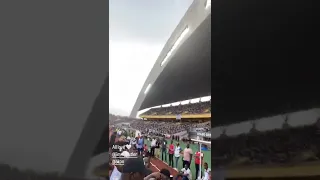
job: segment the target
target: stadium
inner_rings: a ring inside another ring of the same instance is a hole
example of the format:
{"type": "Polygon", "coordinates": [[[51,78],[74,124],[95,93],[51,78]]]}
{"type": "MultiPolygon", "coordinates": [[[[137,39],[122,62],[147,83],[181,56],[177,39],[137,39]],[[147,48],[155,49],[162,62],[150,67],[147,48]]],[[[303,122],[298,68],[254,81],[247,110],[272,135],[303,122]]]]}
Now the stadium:
{"type": "MultiPolygon", "coordinates": [[[[135,122],[130,125],[136,129],[139,129],[142,133],[164,136],[169,140],[174,136],[188,139],[190,131],[194,131],[197,127],[200,131],[205,129],[208,135],[210,130],[211,108],[210,98],[211,94],[211,1],[202,0],[193,2],[167,42],[154,65],[139,94],[132,111],[130,117],[135,118],[140,110],[146,111],[137,117],[144,119],[145,122],[135,122]],[[151,130],[145,131],[147,129],[151,130]]],[[[155,171],[165,168],[170,169],[171,174],[175,176],[179,173],[172,168],[168,166],[169,162],[164,162],[158,159],[151,159],[151,168],[155,171]]],[[[207,163],[211,164],[210,151],[205,151],[205,158],[207,163]]],[[[175,145],[178,141],[183,149],[187,146],[185,142],[173,140],[175,145]]],[[[198,151],[197,145],[190,145],[194,152],[198,151]]],[[[193,178],[195,176],[194,162],[191,166],[193,178]]],[[[182,169],[181,158],[177,169],[182,169]]],[[[210,140],[211,135],[208,136],[206,140],[210,140]]],[[[200,136],[202,140],[204,136],[200,136]]]]}
{"type": "MultiPolygon", "coordinates": [[[[305,36],[298,27],[307,26],[300,20],[295,21],[290,24],[291,33],[284,32],[280,29],[264,22],[279,24],[282,19],[278,18],[283,9],[273,9],[264,2],[247,7],[242,4],[231,6],[227,2],[219,4],[220,9],[215,9],[211,17],[211,5],[207,11],[205,1],[195,1],[172,34],[151,71],[141,90],[131,113],[130,117],[117,117],[109,115],[110,125],[121,126],[125,123],[144,134],[150,133],[147,129],[157,129],[152,136],[164,136],[170,142],[171,136],[181,132],[185,135],[204,139],[210,137],[211,143],[208,152],[204,151],[204,161],[209,163],[214,174],[223,174],[229,179],[265,178],[273,179],[277,178],[304,179],[313,177],[317,178],[319,174],[319,139],[318,135],[319,113],[319,87],[317,83],[318,72],[315,65],[307,60],[312,58],[313,53],[301,53],[300,49],[305,49],[305,43],[291,41],[293,35],[297,37],[305,36]],[[262,20],[257,18],[254,14],[259,6],[262,13],[269,14],[262,20]],[[231,18],[222,12],[233,12],[238,15],[231,18]],[[305,60],[296,64],[290,59],[299,58],[305,60]],[[247,14],[241,14],[243,8],[247,8],[247,14]],[[211,23],[214,23],[216,28],[211,32],[211,23]],[[192,124],[201,124],[203,127],[193,127],[192,124]],[[215,42],[211,41],[211,35],[215,36],[215,42]],[[210,131],[205,130],[209,125],[210,131]],[[232,29],[233,35],[229,37],[232,29]],[[214,18],[219,15],[220,19],[214,18]]],[[[150,169],[155,172],[163,168],[170,169],[170,173],[175,176],[178,172],[174,168],[170,167],[168,161],[158,157],[150,160],[150,169]]],[[[92,157],[105,152],[108,147],[107,142],[108,130],[106,128],[92,157]]],[[[192,175],[195,179],[195,164],[191,162],[192,175]]],[[[198,145],[189,141],[193,147],[195,152],[198,145]]],[[[287,13],[287,18],[294,16],[287,13]]],[[[177,169],[182,167],[180,161],[177,169]]],[[[104,172],[106,177],[109,172],[104,172]]]]}
{"type": "MultiPolygon", "coordinates": [[[[310,62],[295,64],[287,59],[300,58],[306,60],[308,55],[304,54],[297,50],[305,48],[298,42],[291,42],[293,34],[298,37],[303,36],[298,27],[303,26],[302,21],[297,20],[289,24],[292,33],[286,33],[282,30],[265,22],[280,23],[279,13],[283,10],[268,6],[262,0],[261,4],[250,5],[239,4],[232,6],[226,2],[218,4],[221,9],[216,9],[211,20],[211,9],[207,12],[203,2],[198,1],[193,3],[165,46],[141,90],[130,116],[135,119],[137,115],[141,120],[134,119],[129,125],[134,129],[138,129],[144,134],[152,134],[152,136],[163,136],[168,140],[172,139],[172,135],[190,136],[205,140],[211,140],[209,151],[204,152],[204,161],[210,164],[213,174],[223,174],[228,179],[245,179],[250,178],[283,179],[288,178],[293,179],[318,178],[320,165],[319,128],[320,119],[319,98],[319,87],[315,84],[318,72],[310,62]],[[264,17],[263,21],[255,16],[256,8],[265,7],[259,11],[269,15],[264,17]],[[227,16],[222,12],[235,12],[238,16],[227,16]],[[211,23],[215,24],[215,30],[211,33],[211,23]],[[211,41],[212,34],[219,44],[211,41]],[[245,7],[248,14],[240,13],[245,7]],[[210,132],[206,131],[206,126],[210,126],[210,132]],[[219,14],[221,19],[214,18],[219,14]],[[232,29],[233,37],[229,36],[232,29]],[[201,126],[193,127],[194,123],[201,126]]],[[[163,160],[160,156],[150,161],[152,171],[158,171],[163,168],[170,169],[171,175],[177,175],[177,171],[169,165],[168,158],[163,160]]],[[[194,153],[198,145],[191,141],[184,144],[179,140],[183,149],[187,143],[191,143],[194,153]]],[[[196,179],[194,162],[191,162],[192,177],[196,179]]],[[[293,16],[288,13],[287,18],[293,16]]],[[[181,163],[177,169],[182,168],[181,163]]]]}
{"type": "MultiPolygon", "coordinates": [[[[1,117],[1,174],[2,179],[41,179],[36,172],[48,172],[49,176],[44,173],[42,179],[60,179],[62,172],[65,176],[82,178],[87,174],[94,172],[108,176],[108,172],[99,172],[95,166],[88,167],[89,162],[96,160],[97,164],[105,163],[109,156],[109,126],[118,126],[144,130],[146,126],[157,127],[169,142],[172,135],[185,131],[188,136],[199,139],[211,138],[211,157],[205,153],[204,161],[209,162],[214,175],[222,174],[231,179],[313,179],[319,179],[319,151],[319,105],[320,95],[318,66],[315,62],[319,59],[318,45],[320,31],[314,23],[315,4],[304,2],[273,3],[263,0],[254,2],[217,0],[211,7],[205,0],[197,0],[192,5],[175,30],[165,46],[140,92],[130,117],[115,116],[108,113],[108,79],[106,75],[107,60],[96,56],[101,53],[106,54],[108,38],[96,38],[84,35],[108,31],[108,27],[97,22],[108,22],[108,18],[96,13],[83,13],[96,8],[92,6],[93,2],[82,4],[86,8],[73,8],[75,4],[63,5],[53,0],[44,10],[28,2],[22,4],[13,3],[11,7],[3,6],[7,16],[14,18],[14,23],[10,21],[3,21],[3,41],[1,103],[2,110],[1,117]],[[88,61],[80,61],[76,55],[80,50],[88,61]],[[11,16],[17,12],[23,13],[23,16],[11,16]],[[98,49],[91,45],[103,43],[98,49]],[[203,127],[193,127],[194,122],[203,127]],[[58,17],[59,21],[54,21],[51,17],[58,17]],[[52,32],[64,32],[61,36],[52,32]],[[92,28],[90,33],[84,26],[92,28]]],[[[175,175],[175,170],[167,165],[167,161],[160,158],[151,160],[151,171],[166,167],[175,175]]],[[[99,6],[103,14],[106,6],[99,6]]],[[[102,171],[108,168],[99,167],[102,171]]]]}

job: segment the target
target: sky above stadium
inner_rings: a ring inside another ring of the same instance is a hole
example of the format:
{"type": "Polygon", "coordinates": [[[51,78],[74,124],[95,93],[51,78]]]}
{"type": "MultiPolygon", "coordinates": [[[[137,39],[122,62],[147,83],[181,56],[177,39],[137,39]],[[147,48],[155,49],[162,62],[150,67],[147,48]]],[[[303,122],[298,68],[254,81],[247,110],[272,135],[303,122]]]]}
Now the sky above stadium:
{"type": "Polygon", "coordinates": [[[141,89],[151,69],[168,39],[193,1],[194,0],[139,0],[135,1],[131,0],[109,0],[109,78],[109,111],[114,114],[121,115],[129,115],[141,89]]]}

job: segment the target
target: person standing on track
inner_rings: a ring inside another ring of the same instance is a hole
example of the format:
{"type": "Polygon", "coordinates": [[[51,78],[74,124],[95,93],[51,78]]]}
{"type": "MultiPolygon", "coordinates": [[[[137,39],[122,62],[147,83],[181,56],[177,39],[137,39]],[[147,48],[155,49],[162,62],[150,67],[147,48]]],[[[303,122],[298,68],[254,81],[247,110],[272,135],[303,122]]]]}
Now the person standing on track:
{"type": "Polygon", "coordinates": [[[144,140],[142,137],[141,138],[139,134],[137,142],[138,155],[142,155],[143,150],[144,140]]]}
{"type": "MultiPolygon", "coordinates": [[[[195,154],[195,163],[196,173],[196,177],[197,179],[199,174],[200,168],[200,157],[201,155],[201,162],[203,163],[204,154],[202,153],[200,154],[200,147],[199,145],[198,150],[195,154]]],[[[200,171],[200,177],[202,173],[200,171]]]]}
{"type": "Polygon", "coordinates": [[[169,166],[174,167],[173,161],[174,149],[174,145],[172,140],[169,146],[169,152],[168,150],[169,156],[169,166]]]}
{"type": "Polygon", "coordinates": [[[181,146],[180,148],[179,143],[177,143],[175,149],[174,153],[175,159],[175,168],[179,169],[178,168],[178,162],[180,157],[180,153],[182,152],[181,146]]]}
{"type": "Polygon", "coordinates": [[[187,163],[188,167],[190,167],[191,162],[193,153],[192,149],[191,149],[189,144],[187,144],[186,147],[183,152],[183,166],[184,168],[187,163]]]}
{"type": "Polygon", "coordinates": [[[154,137],[153,136],[151,143],[151,156],[154,157],[155,155],[156,142],[156,138],[154,137]]]}
{"type": "Polygon", "coordinates": [[[161,143],[158,137],[156,141],[155,153],[155,157],[159,158],[160,160],[160,147],[161,143]]]}
{"type": "Polygon", "coordinates": [[[162,161],[167,161],[167,157],[166,153],[167,149],[167,141],[163,138],[161,145],[162,155],[162,161]]]}

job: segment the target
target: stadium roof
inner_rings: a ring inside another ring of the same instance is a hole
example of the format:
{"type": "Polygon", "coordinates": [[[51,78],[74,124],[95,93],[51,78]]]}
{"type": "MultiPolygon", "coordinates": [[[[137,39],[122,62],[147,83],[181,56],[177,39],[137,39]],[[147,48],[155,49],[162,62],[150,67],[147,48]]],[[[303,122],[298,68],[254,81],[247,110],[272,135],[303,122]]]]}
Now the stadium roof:
{"type": "Polygon", "coordinates": [[[211,36],[211,18],[209,15],[206,19],[185,42],[180,48],[172,59],[168,63],[168,64],[158,77],[146,95],[145,99],[141,105],[140,109],[144,109],[150,107],[183,100],[204,96],[211,95],[211,36]]]}
{"type": "Polygon", "coordinates": [[[210,76],[211,66],[211,11],[210,7],[206,7],[206,0],[202,0],[198,1],[194,1],[171,36],[164,48],[150,73],[138,97],[131,114],[132,118],[136,116],[138,110],[173,102],[204,96],[211,95],[211,80],[210,76]],[[175,45],[176,41],[181,43],[179,45],[175,45]],[[177,47],[172,52],[171,48],[173,47],[177,47]],[[184,36],[180,41],[182,35],[184,36]]]}
{"type": "Polygon", "coordinates": [[[289,112],[317,107],[320,99],[320,87],[318,83],[319,71],[315,63],[319,56],[315,45],[319,36],[312,20],[310,12],[303,9],[312,8],[306,3],[296,4],[292,2],[284,6],[262,1],[251,3],[238,2],[237,4],[231,4],[227,1],[217,1],[214,6],[212,22],[215,28],[212,33],[214,41],[209,40],[211,28],[205,25],[211,20],[211,15],[205,19],[178,50],[175,55],[167,64],[146,95],[142,93],[150,82],[148,78],[139,96],[132,113],[138,110],[158,105],[185,99],[189,99],[193,96],[203,96],[211,90],[212,102],[212,126],[232,123],[289,112]],[[212,47],[212,62],[209,49],[212,47]],[[212,79],[208,77],[211,69],[212,79]]]}

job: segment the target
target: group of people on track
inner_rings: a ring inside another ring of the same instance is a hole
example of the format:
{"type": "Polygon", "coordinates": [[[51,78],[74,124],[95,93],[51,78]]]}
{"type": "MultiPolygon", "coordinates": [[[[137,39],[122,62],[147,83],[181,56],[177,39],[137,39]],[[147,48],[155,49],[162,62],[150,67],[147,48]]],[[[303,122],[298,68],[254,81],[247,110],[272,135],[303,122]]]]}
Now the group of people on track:
{"type": "MultiPolygon", "coordinates": [[[[163,172],[159,174],[149,172],[150,173],[145,174],[144,179],[154,178],[158,180],[161,175],[161,179],[192,180],[192,175],[190,167],[192,160],[193,156],[193,152],[188,143],[183,150],[177,142],[174,146],[172,139],[169,145],[165,138],[152,138],[150,147],[147,144],[144,137],[139,134],[137,137],[131,137],[127,138],[126,142],[131,145],[130,150],[125,151],[136,152],[140,156],[136,159],[141,159],[142,161],[136,161],[135,163],[143,162],[144,167],[148,170],[150,166],[150,162],[151,158],[160,158],[160,151],[162,161],[167,161],[167,153],[169,156],[169,166],[176,169],[179,173],[175,178],[170,177],[170,171],[166,169],[162,169],[163,172]],[[181,170],[177,170],[179,162],[180,156],[182,156],[182,163],[183,167],[181,170]]],[[[195,156],[196,177],[193,179],[197,179],[199,172],[200,160],[200,156],[202,157],[203,171],[205,173],[201,173],[202,177],[202,180],[211,180],[211,171],[207,163],[203,162],[203,153],[196,152],[194,156],[195,156]]],[[[123,175],[127,170],[125,165],[123,167],[119,167],[115,166],[112,167],[114,173],[110,174],[110,178],[116,176],[120,174],[123,180],[137,179],[137,176],[127,176],[123,175]]],[[[125,164],[131,162],[131,158],[125,161],[125,164]]],[[[114,133],[115,137],[118,134],[114,133]]],[[[135,165],[136,169],[139,166],[135,165]]]]}
{"type": "MultiPolygon", "coordinates": [[[[155,157],[160,159],[160,155],[159,153],[161,150],[161,160],[165,162],[166,160],[167,162],[167,154],[169,162],[168,165],[177,170],[178,170],[178,165],[180,161],[180,157],[182,156],[182,166],[183,168],[178,172],[180,172],[179,176],[183,178],[185,180],[192,180],[192,174],[190,168],[193,156],[193,150],[191,149],[189,144],[187,144],[185,149],[181,149],[179,142],[178,143],[177,141],[175,145],[173,140],[171,140],[170,144],[168,144],[166,138],[161,138],[163,139],[153,137],[152,139],[151,137],[150,153],[151,157],[155,157]]],[[[197,179],[199,175],[200,171],[200,156],[203,166],[204,173],[200,173],[203,180],[209,180],[211,177],[211,171],[207,163],[203,162],[204,153],[200,153],[199,149],[195,154],[195,161],[196,175],[195,179],[197,179]]]]}

